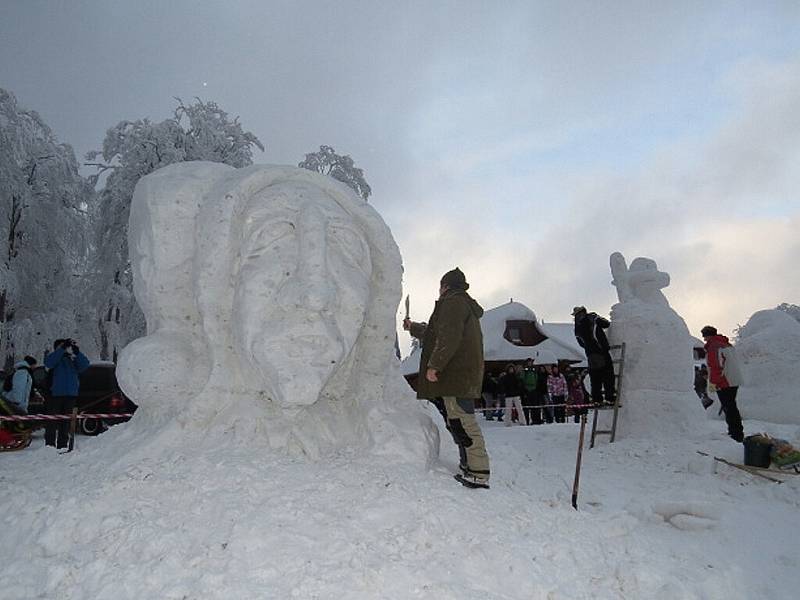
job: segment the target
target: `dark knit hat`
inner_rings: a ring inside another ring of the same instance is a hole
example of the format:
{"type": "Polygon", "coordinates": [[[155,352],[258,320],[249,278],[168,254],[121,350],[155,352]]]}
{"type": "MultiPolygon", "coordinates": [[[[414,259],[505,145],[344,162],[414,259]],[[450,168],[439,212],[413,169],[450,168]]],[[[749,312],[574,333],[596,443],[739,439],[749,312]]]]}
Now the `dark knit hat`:
{"type": "Polygon", "coordinates": [[[713,326],[707,325],[702,328],[701,332],[701,336],[704,337],[709,337],[718,335],[717,329],[713,326]]]}
{"type": "Polygon", "coordinates": [[[469,290],[469,285],[466,281],[464,273],[457,267],[456,268],[444,274],[440,281],[440,285],[445,285],[449,288],[454,289],[469,290]]]}

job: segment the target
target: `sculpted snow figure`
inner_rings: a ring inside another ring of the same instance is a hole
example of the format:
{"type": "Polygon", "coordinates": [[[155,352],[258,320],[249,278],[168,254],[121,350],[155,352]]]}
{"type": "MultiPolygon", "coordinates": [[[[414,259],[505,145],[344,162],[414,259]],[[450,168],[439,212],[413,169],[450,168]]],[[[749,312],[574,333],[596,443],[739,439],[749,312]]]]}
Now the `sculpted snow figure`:
{"type": "Polygon", "coordinates": [[[800,323],[786,313],[779,310],[762,310],[753,314],[746,324],[739,332],[736,349],[744,368],[744,384],[740,387],[737,402],[744,417],[776,423],[800,424],[800,369],[800,323]]]}
{"type": "Polygon", "coordinates": [[[648,258],[637,257],[628,268],[622,253],[613,253],[610,258],[610,266],[620,302],[612,306],[609,339],[612,344],[626,343],[626,359],[624,368],[620,436],[636,436],[660,434],[669,435],[682,434],[693,428],[704,417],[701,405],[692,391],[693,371],[693,343],[685,322],[670,306],[666,297],[661,290],[669,285],[671,279],[667,273],[659,271],[656,262],[648,258]]]}
{"type": "Polygon", "coordinates": [[[661,290],[669,285],[670,281],[669,274],[658,270],[656,262],[652,259],[641,257],[635,258],[628,270],[622,254],[617,252],[611,255],[610,260],[611,271],[614,278],[612,284],[616,286],[620,302],[626,302],[634,300],[638,300],[644,303],[660,305],[669,307],[669,303],[661,290]]]}
{"type": "Polygon", "coordinates": [[[155,423],[176,423],[184,428],[220,431],[251,441],[264,439],[271,447],[300,451],[315,457],[334,448],[376,442],[375,448],[428,460],[437,446],[435,427],[415,402],[394,358],[395,316],[401,293],[401,258],[390,232],[378,214],[347,187],[330,178],[300,168],[257,166],[239,169],[215,163],[194,162],[171,165],[143,178],[137,185],[131,209],[129,239],[136,297],[147,319],[147,336],[131,343],[121,354],[118,373],[121,386],[141,407],[142,419],[155,423]]]}

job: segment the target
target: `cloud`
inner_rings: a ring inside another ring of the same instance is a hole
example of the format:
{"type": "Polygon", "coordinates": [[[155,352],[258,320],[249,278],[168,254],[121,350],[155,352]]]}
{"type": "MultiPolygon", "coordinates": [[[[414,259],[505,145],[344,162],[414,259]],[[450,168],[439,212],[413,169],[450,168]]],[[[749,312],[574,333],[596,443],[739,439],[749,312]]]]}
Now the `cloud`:
{"type": "Polygon", "coordinates": [[[542,319],[568,322],[570,307],[583,303],[604,314],[616,300],[607,259],[612,252],[621,250],[629,262],[639,255],[653,258],[673,279],[665,294],[694,332],[707,322],[729,332],[756,311],[785,302],[798,303],[800,240],[800,112],[800,60],[778,64],[748,62],[735,65],[718,83],[719,92],[727,94],[730,108],[711,134],[670,140],[660,146],[632,173],[591,168],[565,175],[561,188],[565,196],[543,198],[561,208],[561,217],[554,221],[540,219],[533,205],[504,206],[502,198],[484,200],[484,214],[455,209],[449,214],[431,218],[429,224],[412,232],[401,245],[408,267],[407,287],[434,295],[439,275],[458,263],[471,278],[474,294],[488,307],[507,301],[511,296],[529,305],[542,319]]]}
{"type": "Polygon", "coordinates": [[[697,229],[695,244],[688,243],[667,252],[668,261],[674,257],[675,268],[671,272],[675,283],[668,291],[672,304],[684,317],[695,335],[704,324],[716,323],[719,328],[731,332],[736,325],[744,324],[755,311],[766,308],[773,308],[782,302],[799,303],[800,271],[797,267],[797,261],[800,256],[800,242],[797,233],[800,229],[800,212],[792,217],[781,217],[726,220],[714,227],[711,236],[697,229]]]}

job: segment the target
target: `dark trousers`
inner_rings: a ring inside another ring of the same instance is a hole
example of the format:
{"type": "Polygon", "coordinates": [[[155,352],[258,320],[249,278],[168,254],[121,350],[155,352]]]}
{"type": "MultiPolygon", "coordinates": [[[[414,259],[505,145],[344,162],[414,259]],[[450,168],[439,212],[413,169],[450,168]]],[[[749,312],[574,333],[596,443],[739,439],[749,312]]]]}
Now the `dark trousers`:
{"type": "Polygon", "coordinates": [[[564,396],[557,395],[552,397],[552,401],[555,406],[553,407],[554,415],[554,419],[556,423],[564,423],[566,414],[565,400],[564,396]]]}
{"type": "MultiPolygon", "coordinates": [[[[47,421],[45,427],[45,444],[48,446],[55,446],[58,448],[64,448],[68,447],[69,441],[69,420],[61,420],[59,421],[47,421]]],[[[76,397],[72,396],[53,396],[45,400],[45,414],[52,414],[65,415],[71,413],[76,401],[76,397]]]]}
{"type": "Polygon", "coordinates": [[[551,396],[547,393],[540,393],[539,395],[540,403],[544,406],[542,410],[544,422],[551,425],[554,421],[554,408],[551,406],[553,402],[551,396]]]}
{"type": "MultiPolygon", "coordinates": [[[[443,397],[437,397],[429,400],[436,408],[441,415],[444,421],[445,427],[454,439],[458,447],[459,451],[461,465],[466,465],[466,449],[459,441],[458,435],[453,431],[451,422],[448,416],[443,397]]],[[[474,405],[473,407],[473,413],[474,411],[474,405]]]]}
{"type": "Polygon", "coordinates": [[[717,390],[717,395],[725,415],[729,436],[738,442],[742,442],[744,438],[743,429],[741,418],[736,402],[736,397],[738,390],[738,386],[723,388],[717,390]]]}
{"type": "Polygon", "coordinates": [[[542,420],[541,407],[539,406],[539,399],[536,390],[524,390],[521,401],[525,415],[525,420],[528,425],[541,424],[542,420]]]}
{"type": "Polygon", "coordinates": [[[592,401],[596,404],[602,403],[604,399],[607,404],[613,404],[615,397],[615,377],[613,365],[609,359],[606,365],[597,369],[590,369],[589,373],[592,401]]]}

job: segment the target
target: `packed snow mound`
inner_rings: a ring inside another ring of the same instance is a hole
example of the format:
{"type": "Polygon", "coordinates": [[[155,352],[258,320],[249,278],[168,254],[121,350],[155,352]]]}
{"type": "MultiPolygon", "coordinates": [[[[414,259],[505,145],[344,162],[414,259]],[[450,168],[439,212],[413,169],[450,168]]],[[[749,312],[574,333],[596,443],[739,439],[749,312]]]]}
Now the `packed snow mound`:
{"type": "Polygon", "coordinates": [[[740,388],[737,403],[744,417],[775,423],[800,424],[800,330],[800,323],[784,312],[777,310],[764,310],[755,313],[740,331],[736,348],[743,366],[745,383],[740,388]]]}
{"type": "Polygon", "coordinates": [[[659,271],[655,261],[642,257],[635,259],[627,270],[624,257],[619,253],[613,253],[610,259],[611,270],[620,301],[612,307],[609,339],[612,344],[625,344],[625,357],[622,387],[622,412],[620,418],[620,432],[621,436],[682,435],[695,429],[704,416],[701,406],[692,390],[693,378],[693,340],[683,319],[672,308],[661,290],[669,285],[670,279],[667,273],[659,271]]]}
{"type": "Polygon", "coordinates": [[[123,390],[141,406],[132,424],[140,423],[144,436],[166,423],[180,429],[225,434],[249,444],[263,443],[316,457],[337,448],[368,445],[378,437],[380,449],[427,462],[438,447],[438,435],[401,376],[393,353],[394,319],[401,295],[401,257],[390,231],[376,211],[345,185],[323,175],[295,167],[257,166],[239,169],[216,163],[196,162],[171,165],[142,178],[136,187],[130,213],[129,236],[134,292],[147,320],[147,336],[131,343],[121,353],[117,375],[123,390]]]}

